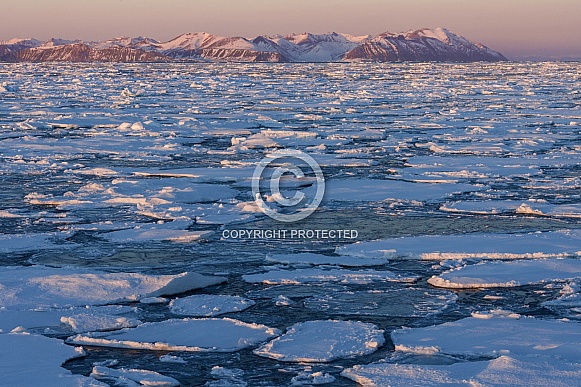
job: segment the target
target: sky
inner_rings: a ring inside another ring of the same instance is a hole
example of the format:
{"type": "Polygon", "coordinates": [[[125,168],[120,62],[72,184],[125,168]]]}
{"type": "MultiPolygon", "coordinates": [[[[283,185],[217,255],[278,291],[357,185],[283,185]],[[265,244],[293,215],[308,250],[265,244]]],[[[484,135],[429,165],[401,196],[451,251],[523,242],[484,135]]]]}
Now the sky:
{"type": "Polygon", "coordinates": [[[512,59],[540,59],[581,58],[581,0],[301,0],[24,0],[0,0],[0,40],[31,37],[43,40],[53,37],[88,40],[103,40],[120,36],[148,36],[164,42],[186,32],[207,32],[219,35],[253,37],[259,35],[268,35],[310,32],[315,33],[340,32],[358,35],[376,35],[385,31],[398,32],[412,29],[444,27],[473,41],[482,43],[512,59]]]}

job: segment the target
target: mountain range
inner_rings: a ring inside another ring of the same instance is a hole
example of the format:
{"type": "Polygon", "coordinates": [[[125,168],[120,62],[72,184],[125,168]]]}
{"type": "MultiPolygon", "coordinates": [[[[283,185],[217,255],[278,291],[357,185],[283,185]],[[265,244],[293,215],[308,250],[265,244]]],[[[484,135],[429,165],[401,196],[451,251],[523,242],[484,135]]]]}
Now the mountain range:
{"type": "Polygon", "coordinates": [[[283,36],[260,36],[250,39],[239,37],[224,37],[201,32],[184,34],[166,42],[140,36],[135,38],[121,37],[103,41],[84,41],[53,38],[44,42],[34,39],[13,39],[6,41],[0,41],[0,62],[155,62],[200,61],[267,62],[322,62],[355,61],[393,62],[412,61],[445,61],[462,62],[507,60],[503,55],[479,43],[475,43],[444,28],[440,27],[433,29],[421,29],[398,33],[386,32],[376,36],[367,35],[357,36],[339,33],[317,34],[306,33],[283,36]]]}

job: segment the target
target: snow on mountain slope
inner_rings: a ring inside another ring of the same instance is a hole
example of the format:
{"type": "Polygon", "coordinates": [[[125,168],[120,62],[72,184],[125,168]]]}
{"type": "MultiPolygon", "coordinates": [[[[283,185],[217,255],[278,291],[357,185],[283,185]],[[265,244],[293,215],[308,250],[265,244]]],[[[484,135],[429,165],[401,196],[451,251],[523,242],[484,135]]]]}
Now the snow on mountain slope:
{"type": "Polygon", "coordinates": [[[412,30],[405,33],[383,33],[372,39],[363,43],[344,55],[343,60],[354,61],[362,60],[367,61],[453,61],[457,62],[482,61],[492,61],[507,60],[502,54],[492,50],[481,44],[474,43],[441,27],[434,29],[428,29],[412,30]]]}
{"type": "Polygon", "coordinates": [[[272,36],[260,36],[250,39],[242,37],[224,37],[203,32],[187,33],[165,42],[159,42],[153,39],[140,36],[136,38],[121,37],[99,42],[91,42],[69,41],[61,39],[52,39],[43,43],[33,39],[14,39],[0,43],[0,61],[89,61],[93,60],[114,61],[129,61],[206,60],[210,61],[279,62],[377,61],[381,62],[400,61],[492,61],[507,60],[503,55],[479,43],[474,43],[443,28],[433,29],[426,28],[399,33],[384,33],[372,38],[370,35],[358,36],[338,33],[316,34],[309,33],[272,36]],[[48,52],[40,54],[40,49],[48,52]]]}
{"type": "Polygon", "coordinates": [[[362,42],[370,39],[370,36],[355,36],[333,32],[333,33],[317,35],[308,33],[297,35],[291,35],[284,37],[280,37],[273,39],[280,47],[286,57],[292,61],[301,62],[324,62],[341,60],[344,54],[356,47],[362,42]]]}

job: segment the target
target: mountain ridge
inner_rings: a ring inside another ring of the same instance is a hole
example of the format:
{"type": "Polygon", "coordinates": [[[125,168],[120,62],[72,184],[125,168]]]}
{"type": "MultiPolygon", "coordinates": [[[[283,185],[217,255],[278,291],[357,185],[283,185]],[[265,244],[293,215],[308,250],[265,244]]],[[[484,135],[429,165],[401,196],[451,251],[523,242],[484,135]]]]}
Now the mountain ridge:
{"type": "Polygon", "coordinates": [[[0,41],[0,62],[147,62],[199,61],[272,62],[324,62],[357,61],[392,62],[413,61],[446,61],[461,62],[484,61],[500,61],[507,60],[502,54],[487,47],[480,43],[475,43],[444,28],[439,27],[434,29],[425,28],[396,33],[385,32],[376,36],[367,35],[357,36],[334,32],[323,34],[308,33],[270,36],[260,35],[253,38],[246,38],[238,36],[228,37],[201,32],[186,33],[164,42],[141,36],[133,38],[124,36],[101,41],[68,40],[59,38],[52,38],[44,42],[34,39],[13,39],[6,41],[0,41]]]}

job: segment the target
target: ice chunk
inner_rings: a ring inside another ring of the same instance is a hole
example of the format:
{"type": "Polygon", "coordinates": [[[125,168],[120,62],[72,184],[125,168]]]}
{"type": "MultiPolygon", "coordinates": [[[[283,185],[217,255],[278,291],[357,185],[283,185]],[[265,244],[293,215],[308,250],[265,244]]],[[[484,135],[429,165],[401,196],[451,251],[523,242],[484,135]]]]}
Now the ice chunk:
{"type": "Polygon", "coordinates": [[[517,357],[504,355],[489,361],[462,362],[449,365],[427,365],[405,364],[377,363],[365,365],[358,365],[343,371],[341,375],[350,379],[363,386],[426,386],[430,385],[477,386],[560,386],[564,387],[578,384],[581,377],[581,364],[566,362],[554,358],[544,357],[517,357]]]}
{"type": "MultiPolygon", "coordinates": [[[[133,312],[135,308],[116,305],[114,306],[73,307],[62,309],[48,309],[42,308],[31,310],[11,310],[0,307],[0,332],[9,332],[17,328],[27,329],[32,329],[46,327],[59,327],[62,322],[72,316],[79,315],[81,316],[86,315],[98,320],[102,317],[107,317],[111,319],[116,318],[117,315],[125,314],[133,312]]],[[[128,322],[133,319],[127,318],[128,322]]],[[[100,326],[111,326],[106,324],[100,326]]],[[[99,331],[99,328],[94,329],[99,331]]]]}
{"type": "Polygon", "coordinates": [[[253,283],[278,284],[298,284],[324,282],[335,282],[357,284],[367,284],[378,281],[399,281],[410,282],[414,280],[414,277],[407,277],[399,275],[389,271],[363,270],[359,271],[335,269],[330,269],[311,268],[307,269],[285,270],[276,269],[265,273],[244,275],[243,279],[248,282],[253,283]]]}
{"type": "Polygon", "coordinates": [[[127,328],[111,333],[97,333],[77,335],[68,339],[69,343],[122,348],[170,351],[186,351],[195,352],[199,351],[232,352],[255,345],[280,334],[278,329],[270,328],[264,325],[251,323],[245,323],[237,320],[226,318],[221,319],[217,318],[193,319],[171,319],[160,322],[146,323],[135,328],[127,328]]]}
{"type": "Polygon", "coordinates": [[[472,288],[495,287],[510,287],[554,281],[563,281],[575,278],[581,278],[581,260],[573,259],[544,259],[540,260],[530,260],[511,262],[486,262],[474,265],[466,266],[451,270],[429,279],[428,283],[434,286],[449,288],[472,288]]]}
{"type": "Polygon", "coordinates": [[[167,354],[159,357],[159,359],[161,362],[172,363],[183,364],[187,364],[187,362],[186,360],[179,356],[176,356],[167,354]]]}
{"type": "Polygon", "coordinates": [[[261,346],[253,351],[257,355],[288,362],[327,362],[340,358],[351,358],[372,353],[384,344],[385,340],[383,335],[384,331],[379,329],[373,324],[353,321],[325,320],[327,321],[309,321],[296,324],[289,328],[285,334],[261,346]]]}
{"type": "Polygon", "coordinates": [[[156,223],[149,223],[137,226],[135,228],[110,232],[102,235],[109,240],[115,242],[138,242],[161,241],[167,241],[187,243],[197,240],[211,233],[210,231],[189,231],[185,230],[191,222],[182,220],[176,220],[176,221],[158,224],[156,223]]]}
{"type": "Polygon", "coordinates": [[[555,356],[572,361],[579,361],[581,357],[581,324],[577,322],[567,322],[552,320],[543,320],[511,314],[490,314],[484,316],[470,317],[459,320],[425,328],[406,328],[393,331],[391,337],[397,351],[417,353],[441,353],[450,355],[473,356],[477,357],[486,356],[491,356],[495,357],[504,354],[523,356],[534,355],[555,356]]]}
{"type": "Polygon", "coordinates": [[[65,345],[61,340],[25,333],[0,334],[0,383],[4,386],[16,386],[77,387],[81,386],[92,387],[106,387],[107,385],[99,382],[94,379],[79,375],[72,375],[70,371],[64,369],[60,366],[67,360],[84,356],[82,348],[65,345]]]}
{"type": "Polygon", "coordinates": [[[27,251],[36,250],[59,247],[64,247],[67,245],[58,245],[54,243],[58,238],[56,234],[51,234],[47,233],[37,234],[30,233],[25,235],[19,234],[0,234],[0,253],[8,253],[20,251],[27,251]]]}
{"type": "Polygon", "coordinates": [[[320,385],[325,384],[332,383],[337,379],[328,373],[318,372],[309,373],[305,372],[301,372],[296,376],[291,379],[291,386],[303,386],[320,385]]]}
{"type": "Polygon", "coordinates": [[[103,304],[124,301],[136,301],[142,298],[176,294],[224,282],[226,278],[220,277],[206,276],[191,272],[186,272],[175,275],[150,275],[135,273],[110,273],[72,268],[51,268],[39,266],[29,267],[4,267],[0,273],[0,307],[6,307],[12,309],[32,309],[44,307],[58,307],[103,304]]]}
{"type": "Polygon", "coordinates": [[[105,331],[138,326],[142,322],[136,319],[125,317],[110,315],[105,315],[85,313],[81,314],[78,314],[66,317],[65,316],[61,317],[61,322],[70,326],[74,332],[81,333],[81,332],[98,331],[105,331]]]}
{"type": "Polygon", "coordinates": [[[525,234],[478,234],[419,236],[397,238],[357,243],[340,247],[336,249],[337,254],[366,257],[384,257],[407,256],[430,260],[460,259],[471,258],[496,259],[523,258],[541,258],[575,256],[581,256],[581,230],[567,230],[563,231],[540,232],[525,234]]]}
{"type": "Polygon", "coordinates": [[[254,301],[239,296],[221,295],[193,295],[188,297],[180,298],[172,300],[169,305],[170,309],[174,314],[199,317],[208,317],[228,313],[242,311],[256,304],[254,301]]]}
{"type": "Polygon", "coordinates": [[[100,380],[112,382],[118,385],[126,380],[134,381],[140,385],[166,387],[175,387],[180,386],[180,383],[176,380],[153,371],[137,369],[127,369],[123,368],[117,369],[101,366],[94,366],[90,375],[90,376],[100,380]]]}
{"type": "Polygon", "coordinates": [[[304,306],[310,309],[344,315],[365,315],[411,317],[422,317],[437,313],[441,311],[456,300],[457,296],[452,292],[433,289],[424,289],[405,288],[382,291],[376,290],[361,291],[334,292],[320,296],[311,297],[304,300],[304,306]]]}

